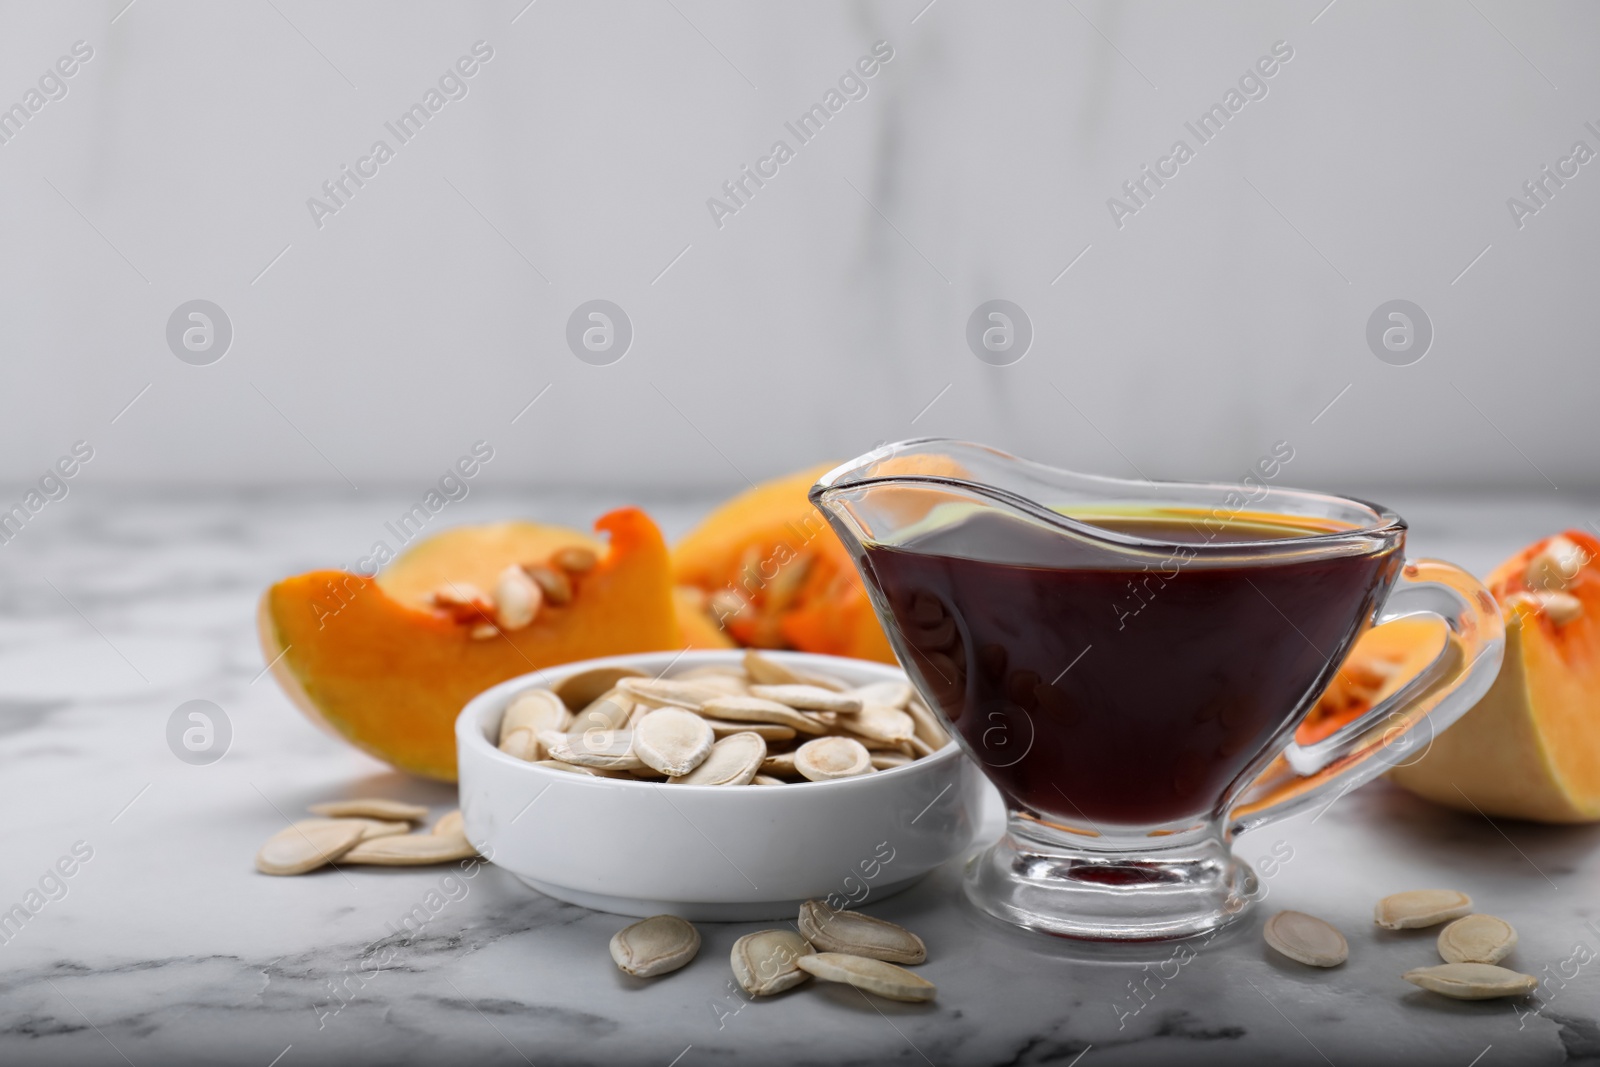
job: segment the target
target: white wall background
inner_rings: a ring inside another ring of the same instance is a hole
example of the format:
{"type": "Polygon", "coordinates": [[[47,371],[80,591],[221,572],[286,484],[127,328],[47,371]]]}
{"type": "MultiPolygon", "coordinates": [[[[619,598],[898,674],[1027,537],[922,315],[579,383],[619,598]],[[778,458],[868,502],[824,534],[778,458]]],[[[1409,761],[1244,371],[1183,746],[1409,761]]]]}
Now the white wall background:
{"type": "Polygon", "coordinates": [[[1600,161],[1585,167],[1519,230],[1505,202],[1581,139],[1600,152],[1600,6],[1489,1],[1181,4],[891,2],[856,4],[539,0],[441,4],[115,1],[0,5],[0,106],[17,101],[78,39],[95,55],[0,151],[0,479],[31,480],[80,438],[96,448],[85,482],[372,485],[431,479],[477,438],[493,441],[498,483],[726,487],[921,433],[972,437],[1051,462],[1119,475],[1234,477],[1280,438],[1296,446],[1290,481],[1359,490],[1393,484],[1594,488],[1600,161]],[[1117,229],[1105,201],[1172,142],[1280,39],[1295,57],[1144,209],[1117,229]],[[880,39],[895,59],[735,217],[716,227],[705,201],[767,148],[880,39]],[[321,230],[305,202],[368,147],[478,39],[495,58],[321,230]],[[967,349],[963,330],[976,304],[998,296],[1023,306],[1037,333],[1027,357],[1007,368],[984,365],[967,349]],[[1437,331],[1426,358],[1405,368],[1379,362],[1364,340],[1368,315],[1392,297],[1421,304],[1437,331]],[[596,297],[624,307],[637,336],[620,363],[590,367],[568,351],[563,331],[574,307],[596,297]],[[180,363],[164,340],[172,309],[196,297],[219,303],[236,331],[227,356],[209,367],[180,363]]]}

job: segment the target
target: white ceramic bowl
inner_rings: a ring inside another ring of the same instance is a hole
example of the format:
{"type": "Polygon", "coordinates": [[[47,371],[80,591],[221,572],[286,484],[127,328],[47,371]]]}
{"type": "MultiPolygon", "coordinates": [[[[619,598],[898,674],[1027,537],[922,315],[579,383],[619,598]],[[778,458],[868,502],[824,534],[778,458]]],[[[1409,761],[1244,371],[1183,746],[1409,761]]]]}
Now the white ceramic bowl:
{"type": "MultiPolygon", "coordinates": [[[[801,902],[809,898],[876,899],[904,888],[969,846],[978,825],[983,791],[991,787],[955,744],[899,768],[836,781],[741,787],[671,785],[586,776],[533,765],[500,752],[491,741],[509,699],[527,688],[554,684],[571,674],[597,666],[630,666],[651,675],[709,665],[738,665],[743,653],[731,651],[635,654],[568,664],[510,680],[474,697],[456,721],[460,798],[468,838],[484,855],[542,893],[593,909],[638,916],[671,913],[693,920],[750,921],[792,917],[801,902]]],[[[794,653],[772,653],[773,659],[836,676],[854,685],[904,677],[899,669],[859,660],[794,653]]]]}

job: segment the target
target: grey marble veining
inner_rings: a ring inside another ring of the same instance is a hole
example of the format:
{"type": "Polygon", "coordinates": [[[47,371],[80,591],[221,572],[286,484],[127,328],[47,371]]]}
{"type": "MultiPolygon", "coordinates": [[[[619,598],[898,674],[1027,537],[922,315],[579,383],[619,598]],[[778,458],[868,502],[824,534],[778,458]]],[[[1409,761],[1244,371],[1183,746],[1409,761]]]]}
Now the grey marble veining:
{"type": "MultiPolygon", "coordinates": [[[[542,898],[494,868],[356,869],[285,880],[258,876],[250,864],[256,845],[311,801],[374,792],[449,808],[451,789],[404,778],[318,732],[260,674],[252,610],[262,587],[283,574],[355,558],[405,499],[367,492],[353,502],[337,495],[171,496],[149,493],[75,497],[0,551],[0,909],[35,898],[41,906],[0,944],[0,1063],[267,1064],[375,1063],[834,1064],[1395,1063],[1492,1064],[1600,1062],[1600,959],[1573,965],[1579,945],[1600,954],[1600,829],[1497,823],[1434,809],[1380,782],[1330,807],[1244,837],[1238,851],[1259,866],[1266,902],[1248,918],[1187,956],[1169,945],[1099,950],[1016,932],[960,903],[958,864],[867,910],[917,929],[932,950],[923,972],[941,987],[936,1004],[901,1006],[818,984],[750,1005],[729,991],[728,949],[752,925],[704,925],[701,957],[684,972],[648,984],[619,974],[606,953],[607,938],[627,921],[542,898]],[[1457,886],[1520,929],[1515,964],[1534,974],[1577,973],[1524,1006],[1446,1002],[1402,983],[1400,971],[1432,959],[1432,935],[1374,933],[1371,901],[1398,888],[1457,886]],[[1263,950],[1259,922],[1275,906],[1303,909],[1337,922],[1352,940],[1352,960],[1336,972],[1310,973],[1263,950]],[[235,731],[228,756],[212,766],[186,766],[165,747],[165,722],[178,703],[201,697],[224,707],[235,731]],[[399,926],[420,905],[428,923],[399,926]]],[[[1450,557],[1481,571],[1527,539],[1600,514],[1590,501],[1466,501],[1421,497],[1391,501],[1414,519],[1413,551],[1450,557]]],[[[479,495],[451,508],[441,524],[524,512],[579,525],[616,500],[479,495]]],[[[701,502],[683,499],[651,506],[670,534],[683,530],[701,502]]]]}

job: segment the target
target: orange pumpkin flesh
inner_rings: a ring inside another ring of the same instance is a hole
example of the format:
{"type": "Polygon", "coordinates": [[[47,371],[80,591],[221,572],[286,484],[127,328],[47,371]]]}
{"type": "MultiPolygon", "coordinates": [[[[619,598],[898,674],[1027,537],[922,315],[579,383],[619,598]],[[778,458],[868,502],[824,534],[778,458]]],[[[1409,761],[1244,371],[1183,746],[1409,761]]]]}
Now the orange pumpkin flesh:
{"type": "Polygon", "coordinates": [[[308,716],[380,760],[419,775],[444,780],[456,778],[454,720],[468,700],[493,684],[544,667],[599,656],[681,647],[673,608],[666,546],[656,525],[640,509],[624,508],[601,517],[595,527],[610,534],[609,548],[577,531],[517,522],[451,530],[414,547],[374,581],[341,571],[314,571],[276,583],[264,595],[257,615],[263,652],[280,684],[308,716]],[[596,548],[602,559],[591,571],[578,577],[573,602],[562,607],[546,603],[530,627],[481,639],[471,638],[470,628],[427,606],[427,593],[446,581],[467,581],[492,590],[495,576],[508,564],[543,561],[553,550],[574,545],[596,548]]]}
{"type": "MultiPolygon", "coordinates": [[[[1515,554],[1492,573],[1486,583],[1501,605],[1506,624],[1506,650],[1502,669],[1487,695],[1452,727],[1437,736],[1422,758],[1389,772],[1392,780],[1420,796],[1462,811],[1556,823],[1600,821],[1600,541],[1582,531],[1570,530],[1561,536],[1582,550],[1584,562],[1560,592],[1577,599],[1582,613],[1563,622],[1541,605],[1528,579],[1528,567],[1555,539],[1543,539],[1515,554]]],[[[1363,638],[1343,670],[1369,665],[1374,652],[1363,638]]],[[[1342,712],[1329,711],[1326,720],[1355,718],[1367,706],[1358,699],[1342,712]]],[[[1429,658],[1408,649],[1405,660],[1409,674],[1429,658]]],[[[1392,661],[1395,641],[1381,651],[1392,661]]],[[[1389,627],[1383,627],[1368,636],[1375,639],[1389,627]]],[[[1410,676],[1401,672],[1397,684],[1410,676]]]]}
{"type": "Polygon", "coordinates": [[[679,585],[673,588],[674,609],[684,647],[691,649],[711,650],[726,649],[737,647],[736,643],[723,629],[719,628],[708,612],[705,594],[696,587],[679,585]]]}
{"type": "Polygon", "coordinates": [[[871,608],[850,556],[806,497],[812,485],[835,464],[826,464],[751,488],[718,508],[674,547],[672,557],[674,581],[693,590],[681,598],[687,612],[706,604],[697,632],[724,632],[740,645],[825,653],[894,663],[894,656],[871,608]]]}

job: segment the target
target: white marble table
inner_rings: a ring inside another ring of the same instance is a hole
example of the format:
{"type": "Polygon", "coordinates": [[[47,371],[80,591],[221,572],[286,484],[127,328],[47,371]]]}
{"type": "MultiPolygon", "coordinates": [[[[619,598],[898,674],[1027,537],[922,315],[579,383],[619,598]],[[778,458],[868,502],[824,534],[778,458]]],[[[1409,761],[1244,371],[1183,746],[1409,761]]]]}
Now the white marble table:
{"type": "MultiPolygon", "coordinates": [[[[0,944],[0,1064],[362,1063],[849,1064],[1379,1063],[1500,1064],[1600,1061],[1600,958],[1528,1006],[1443,1001],[1401,982],[1400,971],[1432,958],[1431,936],[1375,935],[1369,913],[1376,896],[1407,887],[1458,886],[1521,930],[1515,963],[1532,973],[1559,967],[1581,943],[1600,954],[1600,828],[1547,828],[1444,813],[1379,782],[1339,801],[1329,812],[1264,829],[1240,842],[1244,857],[1291,856],[1264,878],[1269,904],[1320,913],[1349,932],[1353,957],[1342,970],[1313,974],[1268,955],[1259,941],[1260,909],[1178,968],[1170,946],[1098,952],[1002,928],[959,902],[957,865],[867,910],[912,926],[929,942],[938,1003],[914,1006],[868,1001],[845,988],[810,987],[745,1007],[728,991],[727,949],[749,926],[705,926],[702,955],[688,970],[649,984],[623,977],[608,960],[605,942],[626,921],[544,899],[491,867],[458,882],[417,937],[392,936],[389,926],[441,885],[446,869],[361,870],[276,880],[252,872],[255,847],[309,802],[359,791],[452,806],[450,789],[403,778],[313,729],[260,672],[252,614],[258,591],[276,576],[357,557],[407,495],[189,496],[78,491],[0,550],[0,909],[33,900],[41,906],[0,944]],[[219,764],[190,767],[167,749],[165,723],[177,704],[200,697],[222,705],[234,727],[230,751],[219,764]],[[395,945],[387,968],[363,971],[374,942],[395,945]],[[48,879],[59,860],[71,877],[48,879]]],[[[1600,517],[1600,502],[1575,498],[1470,501],[1385,494],[1414,520],[1413,549],[1452,557],[1480,572],[1531,537],[1600,517]]],[[[476,494],[440,518],[451,523],[520,512],[577,523],[626,498],[543,500],[476,494]]],[[[653,508],[672,533],[698,509],[682,501],[653,508]]]]}

